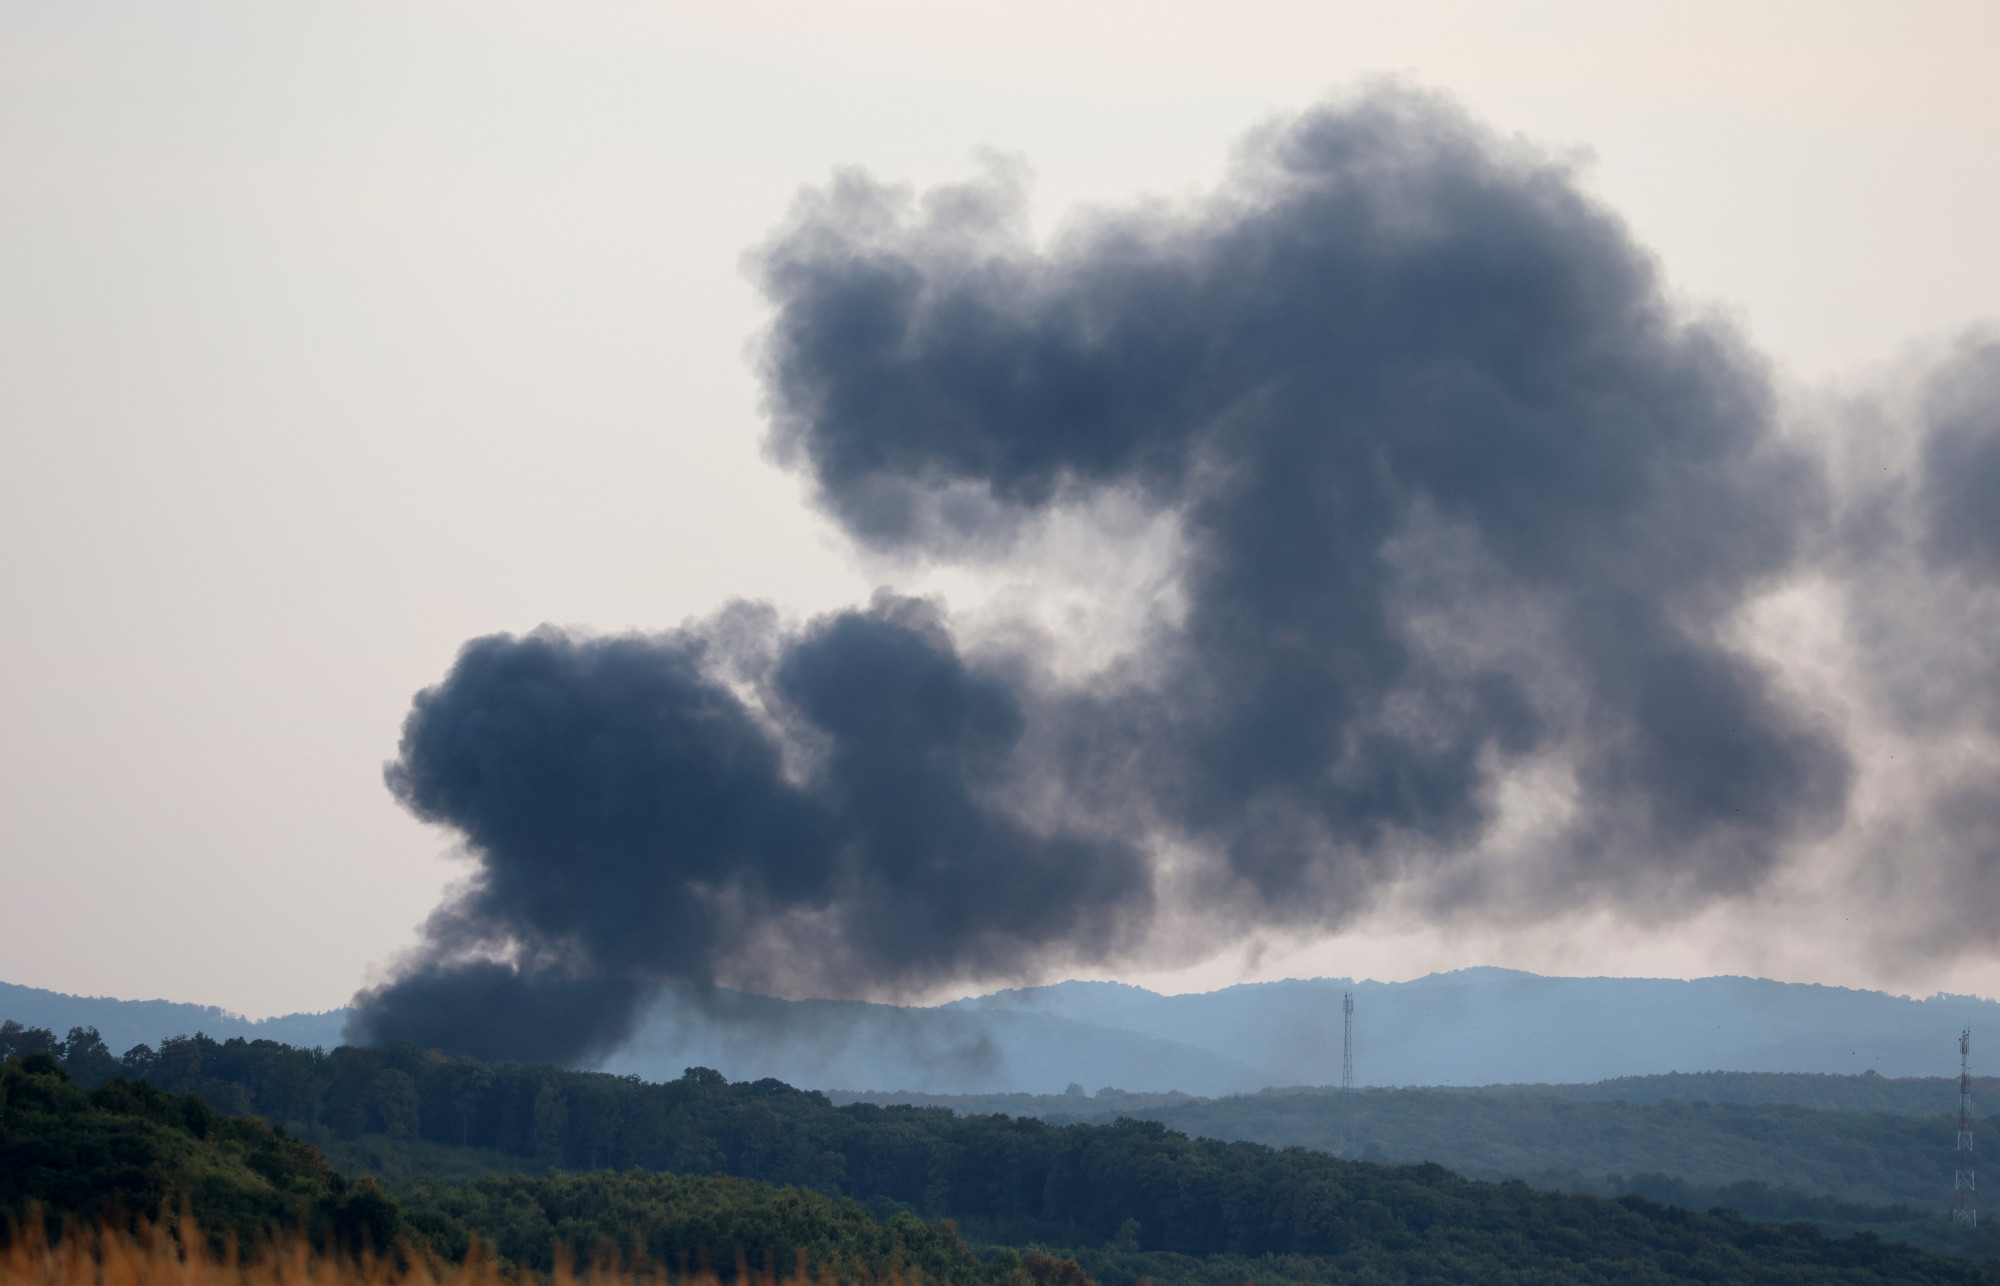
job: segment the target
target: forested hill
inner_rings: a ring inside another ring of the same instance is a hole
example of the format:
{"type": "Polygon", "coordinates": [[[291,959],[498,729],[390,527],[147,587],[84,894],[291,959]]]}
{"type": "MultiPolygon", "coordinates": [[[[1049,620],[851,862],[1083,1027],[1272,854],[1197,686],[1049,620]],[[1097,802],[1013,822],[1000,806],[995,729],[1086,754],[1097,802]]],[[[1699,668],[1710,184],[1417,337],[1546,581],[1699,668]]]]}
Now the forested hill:
{"type": "MultiPolygon", "coordinates": [[[[1435,1161],[1465,1175],[1490,1179],[1522,1178],[1539,1186],[1598,1191],[1662,1191],[1656,1176],[1669,1176],[1708,1191],[1753,1179],[1845,1201],[1935,1208],[1949,1201],[1955,1128],[1956,1086],[1941,1097],[1935,1084],[1918,1083],[1901,1093],[1881,1078],[1758,1076],[1761,1088],[1720,1076],[1652,1079],[1685,1091],[1701,1086],[1737,1091],[1743,1101],[1686,1101],[1663,1094],[1659,1085],[1625,1099],[1596,1086],[1498,1087],[1475,1091],[1438,1090],[1276,1091],[1211,1100],[1105,1093],[1095,1096],[935,1096],[918,1105],[974,1114],[998,1110],[1039,1116],[1053,1123],[1111,1122],[1122,1116],[1154,1120],[1191,1135],[1320,1149],[1390,1162],[1435,1161]],[[1759,1099],[1793,1092],[1840,1106],[1829,1110],[1759,1099]],[[1878,1101],[1909,1109],[1928,1105],[1929,1115],[1858,1110],[1858,1104],[1878,1101]],[[1888,1090],[1871,1098],[1870,1079],[1888,1090]]],[[[2000,1155],[2000,1115],[1974,1122],[1979,1155],[2000,1155]]],[[[868,1096],[877,1103],[917,1096],[868,1096]]]]}
{"type": "MultiPolygon", "coordinates": [[[[1309,1152],[1189,1139],[1150,1122],[1056,1128],[1039,1121],[859,1105],[837,1110],[822,1096],[771,1083],[729,1085],[712,1072],[619,1093],[612,1077],[568,1083],[520,1079],[511,1065],[480,1067],[387,1050],[367,1078],[356,1079],[372,1051],[336,1051],[322,1070],[303,1052],[243,1045],[218,1055],[216,1069],[256,1070],[268,1091],[298,1094],[325,1069],[325,1087],[359,1088],[361,1114],[386,1105],[405,1129],[449,1133],[455,1111],[468,1135],[475,1114],[513,1102],[533,1132],[573,1104],[595,1109],[588,1126],[611,1131],[601,1146],[620,1147],[619,1132],[679,1147],[678,1169],[813,1174],[809,1192],[727,1178],[644,1174],[497,1176],[462,1184],[419,1184],[375,1202],[365,1231],[379,1244],[385,1227],[452,1251],[477,1227],[532,1266],[545,1266],[556,1237],[595,1246],[645,1245],[656,1259],[731,1243],[773,1254],[785,1245],[829,1261],[828,1248],[860,1240],[878,1264],[871,1274],[836,1263],[849,1286],[879,1273],[883,1261],[925,1262],[929,1275],[975,1286],[1084,1286],[1076,1266],[1035,1275],[1028,1255],[1004,1247],[1030,1241],[1070,1248],[1104,1286],[1311,1283],[1477,1281],[1497,1286],[1549,1283],[1972,1283],[1990,1280],[1978,1266],[1867,1237],[1828,1239],[1810,1224],[1756,1224],[1726,1213],[1701,1215],[1632,1198],[1615,1202],[1464,1179],[1436,1166],[1385,1167],[1309,1152]],[[882,1221],[832,1195],[867,1191],[890,1207],[882,1221]],[[975,1256],[947,1215],[954,1216],[990,1251],[975,1256]]],[[[280,1184],[302,1185],[301,1196],[372,1193],[328,1172],[283,1135],[250,1121],[219,1128],[201,1103],[119,1080],[85,1093],[44,1053],[0,1067],[0,1150],[0,1207],[15,1215],[33,1198],[67,1211],[113,1187],[117,1173],[188,1173],[179,1156],[230,1170],[223,1200],[281,1195],[280,1184]],[[133,1144],[92,1184],[93,1147],[137,1129],[133,1144]]],[[[215,1223],[216,1192],[202,1210],[215,1223]]]]}
{"type": "Polygon", "coordinates": [[[196,1095],[172,1095],[146,1084],[117,1079],[89,1091],[76,1084],[52,1055],[41,1053],[0,1061],[0,1214],[19,1220],[33,1203],[56,1214],[89,1220],[174,1213],[185,1200],[204,1227],[249,1237],[302,1224],[317,1242],[387,1247],[401,1220],[374,1183],[354,1184],[332,1169],[315,1150],[256,1120],[224,1116],[196,1095]]]}
{"type": "MultiPolygon", "coordinates": [[[[1662,1173],[1710,1187],[1753,1178],[1850,1201],[1942,1208],[1950,1203],[1956,1131],[1952,1117],[1814,1110],[1786,1104],[1586,1101],[1524,1094],[1461,1094],[1435,1090],[1360,1090],[1350,1094],[1258,1095],[1147,1110],[1144,1117],[1204,1137],[1316,1148],[1387,1161],[1431,1160],[1479,1178],[1519,1177],[1544,1186],[1595,1182],[1608,1172],[1624,1175],[1662,1173]]],[[[2000,1115],[1974,1119],[1976,1154],[2000,1157],[2000,1115]]]]}
{"type": "MultiPolygon", "coordinates": [[[[1620,1101],[1636,1104],[1651,1104],[1669,1100],[1723,1104],[1781,1103],[1822,1110],[1929,1116],[1957,1113],[1960,1088],[1956,1077],[1888,1077],[1870,1072],[1854,1075],[1808,1073],[1711,1071],[1615,1078],[1591,1083],[1563,1085],[1531,1084],[1496,1085],[1476,1088],[1475,1093],[1556,1097],[1577,1101],[1620,1101]]],[[[1972,1085],[1975,1107],[2000,1108],[2000,1078],[1975,1076],[1972,1085]]]]}
{"type": "MultiPolygon", "coordinates": [[[[377,1158],[422,1144],[454,1150],[382,1162],[383,1167],[459,1176],[513,1167],[628,1168],[725,1172],[892,1200],[935,1215],[961,1182],[940,1158],[978,1155],[1001,1140],[1068,1138],[1050,1121],[958,1116],[949,1109],[847,1105],[770,1080],[734,1084],[706,1069],[663,1083],[541,1066],[447,1058],[406,1046],[297,1050],[271,1042],[215,1041],[199,1036],[136,1049],[121,1062],[96,1045],[69,1043],[78,1076],[97,1082],[123,1072],[179,1093],[193,1092],[226,1113],[261,1115],[323,1145],[335,1156],[366,1135],[377,1158]]],[[[1130,1110],[1192,1135],[1282,1147],[1296,1145],[1393,1162],[1436,1162],[1476,1178],[1523,1178],[1541,1187],[1604,1192],[1609,1174],[1617,1191],[1661,1191],[1658,1175],[1709,1188],[1779,1175],[1781,1186],[1848,1202],[1939,1208],[1948,1192],[1953,1133],[1950,1119],[1814,1110],[1782,1105],[1585,1102],[1536,1095],[1370,1090],[1347,1095],[1269,1094],[1130,1110]]],[[[1974,1124],[1980,1155],[2000,1155],[2000,1116],[1974,1124]]]]}
{"type": "Polygon", "coordinates": [[[816,1264],[838,1265],[848,1286],[861,1286],[855,1268],[883,1278],[898,1262],[963,1286],[1056,1286],[1065,1276],[1017,1272],[1021,1256],[976,1259],[953,1230],[906,1217],[885,1223],[822,1194],[717,1177],[664,1175],[504,1176],[464,1184],[418,1184],[393,1199],[370,1179],[353,1180],[330,1167],[317,1151],[256,1120],[220,1116],[196,1095],[178,1096],[120,1079],[86,1092],[49,1055],[42,1054],[0,1062],[0,1246],[33,1206],[61,1220],[177,1219],[181,1203],[220,1248],[232,1237],[242,1245],[298,1227],[321,1249],[371,1247],[379,1253],[406,1239],[456,1258],[463,1256],[475,1231],[507,1260],[548,1271],[559,1238],[588,1253],[599,1244],[644,1249],[656,1263],[673,1263],[715,1249],[788,1263],[800,1251],[816,1264]]]}

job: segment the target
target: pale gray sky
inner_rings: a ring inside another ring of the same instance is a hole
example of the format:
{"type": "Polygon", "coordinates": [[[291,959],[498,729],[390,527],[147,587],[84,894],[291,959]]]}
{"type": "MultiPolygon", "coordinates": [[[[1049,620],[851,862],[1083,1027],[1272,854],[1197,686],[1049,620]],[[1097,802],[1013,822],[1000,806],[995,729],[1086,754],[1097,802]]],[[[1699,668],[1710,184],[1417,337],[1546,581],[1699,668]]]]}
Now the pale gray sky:
{"type": "MultiPolygon", "coordinates": [[[[2000,312],[2000,83],[1991,74],[2000,10],[1990,3],[894,3],[145,3],[15,2],[0,7],[0,582],[9,620],[0,661],[0,979],[62,990],[200,1001],[258,1014],[335,1006],[407,943],[453,873],[447,839],[400,814],[379,781],[412,692],[440,676],[465,638],[549,621],[604,630],[661,627],[748,595],[803,613],[859,600],[894,570],[862,565],[758,451],[758,391],[743,356],[761,309],[738,264],[802,187],[849,163],[919,186],[966,174],[982,147],[1026,158],[1046,227],[1076,204],[1183,193],[1215,180],[1231,141],[1269,115],[1383,74],[1452,93],[1495,127],[1588,156],[1588,183],[1659,255],[1680,300],[1732,315],[1800,393],[1869,387],[1910,352],[2000,312]]],[[[1391,977],[1480,962],[1578,972],[1751,973],[1851,983],[2000,990],[2000,968],[1897,977],[1856,959],[1810,917],[1793,936],[1724,914],[1644,932],[1609,922],[1467,936],[1386,921],[1343,943],[1276,944],[1153,982],[1182,987],[1320,970],[1391,977]]]]}

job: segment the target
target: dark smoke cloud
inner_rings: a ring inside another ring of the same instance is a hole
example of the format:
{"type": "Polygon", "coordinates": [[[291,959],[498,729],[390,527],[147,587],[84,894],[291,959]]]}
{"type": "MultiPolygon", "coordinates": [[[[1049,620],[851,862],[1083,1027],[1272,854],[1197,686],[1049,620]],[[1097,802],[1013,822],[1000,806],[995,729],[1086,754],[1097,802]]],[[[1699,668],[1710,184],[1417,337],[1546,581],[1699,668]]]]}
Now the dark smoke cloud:
{"type": "MultiPolygon", "coordinates": [[[[1665,304],[1652,262],[1558,164],[1487,135],[1446,104],[1396,91],[1314,111],[1257,135],[1212,198],[1087,221],[1045,250],[1027,234],[1023,193],[1004,175],[916,200],[852,173],[807,199],[758,260],[776,313],[764,355],[775,455],[808,475],[825,507],[863,545],[933,559],[1003,559],[1033,525],[1115,495],[1178,523],[1182,612],[1118,667],[1066,685],[1031,646],[962,654],[936,610],[901,599],[818,621],[796,636],[703,626],[660,637],[581,641],[553,633],[473,642],[443,684],[418,697],[389,783],[413,813],[459,831],[479,866],[470,888],[432,918],[420,957],[361,1003],[361,1033],[560,1058],[600,1053],[627,1034],[638,996],[665,982],[740,979],[762,950],[812,961],[824,991],[858,992],[1119,955],[1158,909],[1161,845],[1213,924],[1340,924],[1395,880],[1432,873],[1440,905],[1506,901],[1522,915],[1598,901],[1664,914],[1759,887],[1794,844],[1840,824],[1851,770],[1841,744],[1726,638],[1734,613],[1797,566],[1802,533],[1826,518],[1827,489],[1815,461],[1779,440],[1762,367],[1724,327],[1683,321],[1665,304]],[[1572,783],[1569,813],[1506,892],[1459,861],[1494,835],[1502,780],[1527,768],[1556,769],[1572,783]]],[[[1940,437],[1937,556],[1965,561],[1994,546],[1952,487],[1982,447],[1940,437]]]]}
{"type": "Polygon", "coordinates": [[[1744,598],[1793,563],[1797,532],[1824,499],[1815,466],[1773,440],[1770,395],[1759,367],[1725,331],[1678,323],[1663,301],[1651,263],[1559,167],[1497,144],[1446,106],[1394,93],[1304,117],[1255,141],[1221,195],[1193,210],[1103,219],[1044,255],[1027,242],[1020,194],[1003,182],[935,195],[915,209],[861,176],[848,176],[811,203],[769,250],[765,279],[780,309],[767,360],[779,453],[808,471],[826,505],[860,541],[891,548],[1000,543],[1027,516],[1105,488],[1128,488],[1181,514],[1190,551],[1185,629],[1160,643],[1170,676],[1138,718],[1148,798],[1227,855],[1230,871],[1272,907],[1319,915],[1305,888],[1375,878],[1372,854],[1410,843],[1451,850],[1476,843],[1490,823],[1494,765],[1561,743],[1578,759],[1582,819],[1569,844],[1572,877],[1700,895],[1755,886],[1793,835],[1839,819],[1848,769],[1839,747],[1717,635],[1744,598]],[[1541,623],[1556,654],[1440,667],[1410,637],[1411,581],[1385,552],[1427,535],[1440,547],[1414,561],[1471,560],[1541,623]]]}
{"type": "Polygon", "coordinates": [[[881,597],[870,611],[831,615],[784,642],[754,709],[716,675],[735,630],[688,630],[658,637],[576,640],[553,631],[471,642],[443,683],[416,698],[388,785],[417,817],[458,830],[480,864],[471,885],[429,919],[422,952],[395,981],[359,996],[355,1035],[366,1040],[412,1039],[466,1053],[566,1061],[605,1052],[627,1037],[638,1006],[665,980],[712,982],[721,959],[748,955],[777,924],[815,943],[820,985],[904,984],[976,970],[1013,970],[1049,944],[1115,943],[1118,918],[1146,911],[1148,871],[1130,846],[1074,833],[1036,833],[985,798],[1003,786],[1024,724],[1009,686],[968,669],[925,603],[881,597]],[[804,780],[789,771],[774,712],[818,748],[804,780]]]}
{"type": "Polygon", "coordinates": [[[1846,428],[1856,481],[1841,498],[1836,552],[1827,561],[1831,574],[1847,587],[1852,628],[1863,657],[1860,673],[1871,702],[1896,730],[1934,739],[1983,718],[2000,733],[2000,653],[1991,645],[2000,622],[2000,507],[1992,502],[2000,487],[2000,338],[1975,332],[1919,376],[1907,425],[1873,406],[1846,428]]]}
{"type": "Polygon", "coordinates": [[[1924,534],[1933,559],[1986,581],[2000,580],[2000,339],[1972,339],[1931,381],[1924,404],[1929,429],[1923,446],[1921,500],[1925,510],[1924,534]]]}
{"type": "Polygon", "coordinates": [[[1877,412],[1852,427],[1861,481],[1843,498],[1840,548],[1829,569],[1844,587],[1849,628],[1859,660],[1854,687],[1877,722],[1878,760],[1897,767],[1879,788],[1881,820],[1862,830],[1856,885],[1877,915],[1872,931],[1887,958],[1923,964],[1994,949],[2000,914],[2000,646],[2000,462],[2000,338],[1977,333],[1967,337],[1920,379],[1910,424],[1877,412]],[[1895,454],[1908,443],[1907,466],[1895,454]]]}

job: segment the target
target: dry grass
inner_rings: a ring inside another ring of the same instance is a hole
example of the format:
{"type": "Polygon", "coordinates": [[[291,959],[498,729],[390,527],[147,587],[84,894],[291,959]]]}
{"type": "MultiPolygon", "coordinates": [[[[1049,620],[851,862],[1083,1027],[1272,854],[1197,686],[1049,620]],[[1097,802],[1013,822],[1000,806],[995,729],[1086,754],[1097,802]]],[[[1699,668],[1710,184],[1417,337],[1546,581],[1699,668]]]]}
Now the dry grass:
{"type": "MultiPolygon", "coordinates": [[[[232,1237],[221,1255],[210,1254],[208,1237],[184,1214],[175,1233],[159,1222],[136,1221],[131,1231],[116,1223],[82,1227],[65,1223],[59,1237],[50,1238],[38,1212],[24,1223],[10,1226],[0,1257],[0,1286],[518,1286],[539,1281],[547,1286],[725,1286],[725,1279],[705,1263],[673,1269],[640,1258],[630,1263],[606,1255],[581,1268],[558,1245],[554,1271],[546,1276],[521,1272],[484,1254],[476,1241],[464,1262],[454,1264],[406,1246],[389,1255],[327,1253],[314,1250],[301,1232],[242,1251],[232,1237]]],[[[751,1267],[739,1252],[728,1286],[837,1286],[843,1276],[830,1264],[809,1275],[803,1250],[791,1275],[781,1277],[768,1264],[762,1272],[751,1267]]],[[[858,1263],[847,1278],[861,1286],[926,1286],[918,1273],[896,1266],[879,1278],[858,1263]]]]}

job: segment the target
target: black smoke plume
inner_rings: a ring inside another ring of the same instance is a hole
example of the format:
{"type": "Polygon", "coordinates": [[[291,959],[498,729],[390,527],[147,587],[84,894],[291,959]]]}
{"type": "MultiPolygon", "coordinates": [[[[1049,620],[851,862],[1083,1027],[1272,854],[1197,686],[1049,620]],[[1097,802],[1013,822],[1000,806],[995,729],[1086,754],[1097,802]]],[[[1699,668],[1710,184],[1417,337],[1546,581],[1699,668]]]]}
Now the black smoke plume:
{"type": "Polygon", "coordinates": [[[638,1007],[665,979],[710,983],[720,960],[788,949],[771,931],[813,948],[819,985],[840,988],[1018,969],[1049,945],[1115,944],[1121,917],[1143,913],[1149,899],[1147,869],[1136,850],[1114,839],[1030,828],[998,804],[1024,724],[1017,698],[1004,682],[968,669],[925,604],[881,597],[870,611],[838,613],[785,640],[752,707],[709,668],[728,647],[727,631],[582,641],[551,631],[473,641],[442,684],[418,696],[387,782],[417,817],[457,829],[480,864],[471,885],[429,919],[422,951],[394,982],[358,997],[357,1037],[411,1040],[476,1056],[568,1061],[607,1051],[627,1036],[638,1007]],[[776,717],[809,746],[805,777],[795,778],[776,717]]]}
{"type": "MultiPolygon", "coordinates": [[[[864,546],[934,560],[1003,560],[1034,525],[1115,496],[1177,524],[1180,609],[1117,666],[1066,683],[1033,645],[961,648],[937,608],[892,597],[803,629],[694,627],[658,637],[578,640],[552,632],[476,641],[412,712],[389,784],[414,814],[458,831],[479,867],[398,978],[360,998],[359,1032],[485,1052],[579,1059],[620,1041],[640,999],[664,982],[741,981],[764,960],[806,961],[822,994],[891,990],[1138,950],[1171,888],[1211,926],[1343,924],[1396,882],[1428,884],[1435,903],[1532,915],[1590,902],[1669,914],[1759,887],[1796,843],[1840,825],[1851,771],[1843,746],[1728,635],[1742,606],[1792,570],[1830,502],[1820,466],[1777,434],[1762,366],[1726,328],[1676,316],[1649,259],[1558,163],[1488,135],[1447,104],[1391,91],[1308,113],[1254,135],[1225,184],[1204,201],[1093,217],[1044,247],[1029,235],[1022,191],[1004,176],[915,198],[852,173],[807,198],[757,261],[776,311],[763,356],[776,459],[807,474],[823,506],[864,546]],[[1527,772],[1562,783],[1560,816],[1503,875],[1470,860],[1494,840],[1505,782],[1527,772]]],[[[1938,558],[1982,558],[1985,508],[1952,518],[1958,463],[1940,465],[1938,558]]]]}

